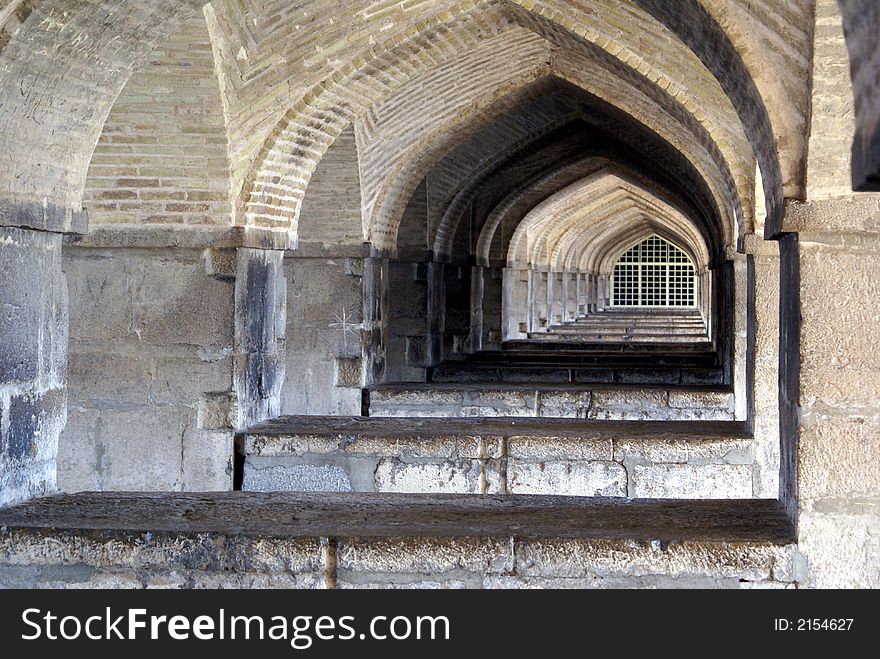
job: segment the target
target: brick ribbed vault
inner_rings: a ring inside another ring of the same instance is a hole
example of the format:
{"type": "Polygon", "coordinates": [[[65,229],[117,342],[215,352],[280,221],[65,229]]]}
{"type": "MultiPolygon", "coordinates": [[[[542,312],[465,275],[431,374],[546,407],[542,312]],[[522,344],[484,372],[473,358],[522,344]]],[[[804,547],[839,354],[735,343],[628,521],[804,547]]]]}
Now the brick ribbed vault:
{"type": "Polygon", "coordinates": [[[631,228],[638,234],[649,227],[673,237],[676,242],[684,245],[700,268],[708,267],[711,256],[698,227],[686,215],[640,184],[611,169],[605,169],[564,188],[539,204],[523,218],[512,237],[508,250],[508,267],[560,270],[573,263],[581,264],[593,272],[607,271],[609,265],[605,261],[609,250],[631,236],[631,228]]]}
{"type": "MultiPolygon", "coordinates": [[[[617,31],[618,43],[613,45],[596,32],[601,27],[612,29],[606,22],[621,16],[621,3],[614,3],[607,11],[576,19],[545,7],[544,18],[520,8],[510,12],[511,3],[485,3],[470,14],[462,15],[443,26],[427,28],[411,41],[390,43],[374,50],[377,54],[359,67],[339,71],[307,93],[276,127],[245,188],[246,216],[250,223],[283,227],[296,225],[300,204],[314,166],[344,126],[425,73],[441,66],[436,60],[460,61],[462,55],[475,49],[467,44],[468,21],[474,21],[471,30],[479,30],[480,43],[513,24],[527,27],[558,49],[551,39],[560,34],[594,53],[597,46],[611,57],[633,77],[657,89],[673,115],[682,115],[681,107],[702,125],[739,179],[740,202],[751,197],[754,179],[753,155],[747,141],[746,128],[720,85],[694,54],[658,21],[638,10],[620,24],[639,28],[639,52],[655,54],[653,67],[631,49],[620,48],[636,35],[617,31]],[[678,73],[662,69],[674,61],[678,73]],[[641,43],[653,34],[656,38],[651,46],[641,43]]],[[[762,171],[766,169],[765,184],[774,190],[772,205],[775,209],[781,196],[778,163],[762,152],[762,171]]],[[[393,219],[386,224],[374,223],[367,238],[384,248],[393,234],[393,219]]],[[[517,53],[496,49],[496,59],[514,61],[517,53]]],[[[761,124],[761,117],[749,116],[750,125],[761,124]]],[[[451,108],[448,113],[460,117],[461,106],[451,108]]],[[[533,59],[526,57],[526,72],[533,59]]],[[[513,39],[514,44],[523,44],[523,39],[513,39]]],[[[763,108],[759,101],[752,109],[763,108]]]]}
{"type": "Polygon", "coordinates": [[[0,198],[16,203],[38,201],[46,205],[76,209],[80,206],[89,160],[111,107],[134,68],[183,17],[195,14],[203,3],[199,0],[97,0],[90,2],[71,0],[20,3],[22,12],[12,11],[2,18],[18,23],[11,33],[3,27],[0,43],[0,144],[0,198]]]}
{"type": "Polygon", "coordinates": [[[684,154],[631,117],[560,78],[548,78],[533,86],[538,100],[526,102],[501,115],[494,124],[472,135],[469,141],[449,154],[429,175],[429,229],[433,236],[428,245],[435,257],[445,260],[459,259],[469,243],[468,232],[478,229],[476,260],[487,266],[491,255],[497,261],[506,257],[506,244],[520,219],[539,201],[597,168],[590,160],[603,159],[624,167],[632,178],[645,181],[654,191],[662,190],[664,198],[683,201],[700,220],[715,253],[732,246],[744,227],[733,228],[730,215],[726,215],[717,195],[718,187],[707,185],[705,175],[684,154]],[[522,137],[525,128],[552,123],[557,116],[572,120],[548,138],[522,137]],[[533,116],[536,110],[543,124],[533,116]],[[502,231],[495,231],[503,221],[502,231]]]}
{"type": "MultiPolygon", "coordinates": [[[[650,0],[599,0],[587,7],[560,0],[477,1],[419,0],[407,3],[351,2],[327,11],[325,0],[298,3],[237,0],[204,6],[215,54],[228,133],[233,195],[244,187],[247,214],[256,220],[265,194],[277,201],[290,226],[310,175],[326,144],[311,152],[309,131],[340,109],[351,117],[387,97],[396,86],[439,64],[428,41],[451,53],[465,52],[472,40],[499,33],[510,23],[529,28],[552,45],[556,59],[574,51],[560,42],[567,39],[625,71],[679,114],[683,108],[723,152],[738,183],[745,221],[749,222],[748,168],[735,159],[745,137],[755,147],[764,177],[771,223],[783,193],[796,197],[802,188],[803,130],[808,100],[809,37],[813,0],[773,1],[755,7],[743,0],[689,0],[673,3],[650,0]],[[275,155],[282,159],[285,170],[271,173],[275,155]],[[296,162],[297,148],[307,156],[296,162]]],[[[134,67],[184,18],[201,15],[202,1],[60,0],[11,0],[0,9],[0,48],[5,65],[0,70],[0,149],[13,174],[0,191],[7,200],[41,198],[53,205],[74,206],[79,202],[89,155],[111,106],[134,67]],[[31,119],[33,130],[22,130],[18,119],[31,119]]],[[[331,119],[329,140],[338,131],[331,119]]]]}

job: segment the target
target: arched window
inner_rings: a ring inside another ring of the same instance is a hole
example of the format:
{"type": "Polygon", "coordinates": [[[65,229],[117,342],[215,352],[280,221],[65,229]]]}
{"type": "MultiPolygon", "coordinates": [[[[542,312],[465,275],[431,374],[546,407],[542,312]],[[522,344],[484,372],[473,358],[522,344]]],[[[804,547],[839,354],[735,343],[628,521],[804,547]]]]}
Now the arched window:
{"type": "Polygon", "coordinates": [[[696,277],[693,262],[687,254],[672,243],[654,233],[626,251],[619,258],[613,270],[611,304],[618,307],[690,307],[696,304],[696,277]]]}

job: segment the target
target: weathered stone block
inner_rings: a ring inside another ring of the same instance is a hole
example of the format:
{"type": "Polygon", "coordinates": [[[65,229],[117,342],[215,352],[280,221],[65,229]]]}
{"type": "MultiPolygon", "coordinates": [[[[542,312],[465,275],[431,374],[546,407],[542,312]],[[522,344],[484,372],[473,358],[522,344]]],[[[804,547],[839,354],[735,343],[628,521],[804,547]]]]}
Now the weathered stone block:
{"type": "MultiPolygon", "coordinates": [[[[144,404],[149,401],[152,378],[152,368],[149,358],[138,352],[87,351],[72,349],[69,358],[68,380],[71,404],[87,404],[94,407],[113,406],[128,403],[144,404]]],[[[185,381],[187,372],[183,369],[176,377],[185,381]]]]}
{"type": "Polygon", "coordinates": [[[301,464],[273,464],[259,467],[251,460],[246,460],[242,490],[262,492],[285,491],[310,492],[340,492],[352,490],[351,480],[345,470],[336,465],[328,464],[323,465],[301,464]]]}
{"type": "Polygon", "coordinates": [[[133,333],[133,300],[137,266],[135,261],[116,251],[111,257],[108,253],[70,246],[64,249],[64,269],[67,275],[70,299],[74,301],[70,309],[70,339],[83,341],[127,338],[133,333]]]}
{"type": "Polygon", "coordinates": [[[379,463],[375,473],[376,490],[382,492],[431,493],[448,493],[479,494],[481,490],[481,480],[482,466],[479,460],[463,460],[454,462],[409,464],[396,459],[383,459],[379,463]]]}
{"type": "Polygon", "coordinates": [[[752,463],[752,441],[739,439],[721,440],[702,440],[694,441],[671,439],[621,439],[615,441],[614,456],[615,461],[646,461],[652,463],[686,463],[690,462],[701,463],[721,462],[736,463],[752,463]]]}
{"type": "Polygon", "coordinates": [[[0,227],[0,307],[0,317],[0,384],[27,383],[39,378],[60,383],[66,354],[67,332],[67,297],[64,276],[61,270],[61,236],[7,227],[0,227]]]}
{"type": "Polygon", "coordinates": [[[237,572],[254,572],[321,573],[324,567],[324,550],[321,540],[317,538],[288,539],[233,536],[226,539],[226,565],[237,572]]]}
{"type": "Polygon", "coordinates": [[[336,387],[360,387],[362,383],[362,359],[358,358],[339,357],[335,359],[335,373],[334,382],[336,387]]]}
{"type": "Polygon", "coordinates": [[[205,394],[198,402],[197,413],[197,424],[199,428],[204,429],[217,430],[234,429],[239,418],[238,401],[234,394],[230,393],[205,394]]]}
{"type": "Polygon", "coordinates": [[[456,453],[459,458],[485,459],[494,458],[500,458],[504,456],[504,438],[495,436],[474,436],[458,435],[455,439],[456,453]]]}
{"type": "Polygon", "coordinates": [[[878,319],[876,302],[880,297],[880,279],[876,275],[880,266],[880,253],[857,250],[838,249],[801,242],[800,249],[802,321],[801,332],[801,401],[806,408],[816,402],[837,407],[874,407],[880,398],[880,352],[876,348],[876,333],[868,328],[876,328],[878,319]]]}
{"type": "Polygon", "coordinates": [[[538,393],[534,391],[506,390],[489,390],[481,391],[468,389],[462,395],[462,416],[506,416],[527,417],[536,416],[537,400],[538,393]]]}
{"type": "Polygon", "coordinates": [[[833,416],[808,412],[803,415],[799,446],[799,487],[800,497],[805,500],[837,497],[842,498],[864,495],[873,495],[880,492],[880,419],[853,414],[848,416],[833,416]]]}
{"type": "Polygon", "coordinates": [[[231,283],[208,276],[201,261],[178,258],[148,258],[139,263],[142,273],[132,284],[136,287],[134,328],[143,342],[156,345],[184,344],[188,345],[232,347],[233,339],[233,288],[231,283]]]}
{"type": "Polygon", "coordinates": [[[160,356],[153,358],[153,374],[150,394],[152,402],[160,404],[174,404],[179,403],[192,404],[205,394],[220,392],[229,392],[232,388],[233,366],[231,357],[224,357],[204,359],[194,355],[189,357],[160,356]]]}
{"type": "Polygon", "coordinates": [[[202,430],[191,427],[184,436],[182,461],[183,467],[183,488],[187,491],[196,491],[215,492],[232,490],[233,461],[233,433],[202,430]]]}
{"type": "Polygon", "coordinates": [[[512,571],[514,566],[513,545],[510,540],[473,538],[451,539],[414,538],[363,539],[340,539],[337,563],[341,579],[354,574],[395,574],[432,575],[435,579],[440,575],[459,572],[469,572],[481,575],[487,573],[494,574],[512,571]]]}
{"type": "Polygon", "coordinates": [[[621,465],[611,462],[528,462],[512,459],[508,463],[507,477],[508,489],[511,494],[547,494],[571,496],[608,496],[621,497],[627,495],[627,478],[626,471],[621,465]]]}
{"type": "Polygon", "coordinates": [[[102,491],[108,455],[97,431],[97,425],[101,415],[100,410],[72,405],[68,409],[67,422],[59,438],[58,447],[57,468],[58,488],[64,492],[95,491],[102,491]]]}
{"type": "Polygon", "coordinates": [[[596,577],[609,578],[660,575],[668,577],[685,576],[719,578],[733,578],[755,581],[770,580],[774,565],[785,555],[786,549],[767,545],[700,543],[672,544],[664,548],[647,542],[586,540],[543,540],[539,541],[518,541],[516,549],[516,575],[534,577],[567,577],[571,578],[596,577]]]}
{"type": "Polygon", "coordinates": [[[576,437],[544,437],[512,436],[507,439],[508,457],[516,459],[539,462],[547,460],[552,461],[564,461],[568,460],[581,461],[610,461],[612,457],[612,439],[587,439],[576,437]]]}
{"type": "MultiPolygon", "coordinates": [[[[345,445],[344,449],[346,453],[380,457],[415,458],[435,458],[443,460],[452,458],[456,448],[456,439],[452,437],[431,437],[427,438],[411,437],[382,437],[362,436],[345,445]]],[[[465,457],[480,457],[478,456],[461,456],[465,457]]]]}
{"type": "Polygon", "coordinates": [[[588,417],[594,419],[625,420],[660,419],[668,417],[668,412],[663,410],[668,407],[668,394],[664,391],[659,391],[635,389],[610,389],[608,390],[597,390],[593,392],[591,408],[588,413],[588,417]]]}
{"type": "Polygon", "coordinates": [[[103,410],[96,430],[106,453],[104,486],[107,490],[144,491],[179,490],[185,480],[182,459],[184,436],[188,428],[195,425],[195,415],[193,409],[182,407],[149,406],[130,410],[103,410]]]}
{"type": "Polygon", "coordinates": [[[556,391],[552,392],[542,391],[539,395],[539,408],[541,417],[574,418],[586,418],[590,409],[592,397],[590,391],[582,392],[556,391]]]}
{"type": "Polygon", "coordinates": [[[752,469],[750,465],[720,465],[661,464],[657,465],[635,465],[632,476],[633,491],[630,495],[635,498],[667,498],[700,499],[748,498],[752,496],[752,469]]]}
{"type": "Polygon", "coordinates": [[[880,518],[877,513],[880,508],[875,496],[874,504],[861,514],[853,514],[846,511],[844,505],[842,512],[814,512],[802,511],[799,517],[799,535],[798,548],[806,562],[806,585],[819,588],[880,588],[880,569],[877,559],[880,554],[880,518]]]}
{"type": "Polygon", "coordinates": [[[732,393],[721,391],[698,391],[674,390],[669,392],[668,404],[671,408],[686,409],[711,410],[721,410],[730,411],[733,409],[734,397],[732,393]]]}
{"type": "Polygon", "coordinates": [[[350,439],[344,436],[329,437],[325,436],[298,435],[265,436],[248,434],[246,438],[244,450],[246,455],[265,457],[321,455],[338,451],[341,443],[346,442],[350,439]]]}

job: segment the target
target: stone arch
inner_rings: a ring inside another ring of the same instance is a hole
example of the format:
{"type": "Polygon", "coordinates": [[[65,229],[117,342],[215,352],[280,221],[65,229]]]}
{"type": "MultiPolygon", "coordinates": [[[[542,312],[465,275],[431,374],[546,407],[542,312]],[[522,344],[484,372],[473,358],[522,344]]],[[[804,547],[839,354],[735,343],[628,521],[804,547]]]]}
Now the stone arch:
{"type": "Polygon", "coordinates": [[[508,218],[513,218],[514,228],[529,210],[552,194],[586,176],[602,169],[610,163],[604,157],[589,157],[571,163],[529,182],[518,190],[514,190],[493,209],[482,229],[476,246],[476,260],[480,266],[490,266],[493,248],[498,249],[499,233],[508,223],[508,218]]]}
{"type": "Polygon", "coordinates": [[[710,257],[702,238],[695,228],[685,223],[676,222],[667,216],[650,212],[654,210],[636,206],[616,213],[605,220],[589,227],[574,235],[562,244],[550,264],[556,270],[570,269],[574,267],[602,274],[610,272],[609,257],[620,243],[632,239],[629,234],[648,235],[644,232],[657,233],[676,243],[681,243],[696,265],[703,269],[708,267],[710,257]]]}
{"type": "Polygon", "coordinates": [[[37,3],[3,48],[4,59],[13,63],[0,77],[0,148],[11,174],[3,179],[0,194],[8,203],[26,203],[39,200],[43,208],[31,222],[39,228],[70,228],[70,213],[79,209],[90,157],[113,103],[127,81],[134,66],[144,58],[177,21],[195,15],[204,3],[200,0],[133,2],[129,0],[108,0],[98,3],[64,1],[37,3]],[[54,227],[49,224],[52,213],[68,214],[65,225],[54,227]],[[61,38],[62,33],[84,35],[77,39],[61,38]]]}
{"type": "MultiPolygon", "coordinates": [[[[557,240],[573,227],[583,226],[584,217],[591,219],[590,225],[611,216],[621,209],[620,202],[638,200],[642,207],[664,217],[682,227],[694,224],[691,220],[668,202],[652,193],[641,184],[627,177],[622,172],[610,169],[604,169],[566,187],[534,207],[519,224],[510,242],[507,252],[508,267],[528,267],[534,264],[540,251],[557,240]]],[[[551,255],[547,253],[548,263],[551,255]]],[[[722,243],[727,244],[726,238],[722,243]]]]}
{"type": "MultiPolygon", "coordinates": [[[[471,123],[477,123],[477,128],[458,129],[458,135],[450,135],[452,128],[437,125],[432,135],[423,140],[428,146],[416,151],[411,159],[398,167],[397,171],[401,172],[399,179],[389,181],[386,191],[381,198],[382,207],[375,213],[375,222],[381,226],[386,243],[378,246],[383,249],[390,250],[396,233],[396,224],[411,193],[429,170],[450,148],[449,144],[463,141],[482,125],[487,123],[484,113],[474,111],[471,123]]],[[[750,230],[741,221],[740,205],[736,190],[726,166],[721,166],[722,172],[715,171],[711,159],[702,158],[699,151],[690,150],[688,141],[676,140],[697,164],[686,158],[687,163],[696,169],[700,178],[715,195],[714,201],[725,217],[726,223],[737,228],[731,230],[729,234],[732,245],[750,230]]],[[[437,235],[442,240],[434,245],[435,254],[445,254],[452,244],[443,240],[454,235],[455,225],[462,215],[451,214],[444,217],[443,232],[437,235]]],[[[669,133],[654,120],[646,126],[625,112],[620,112],[621,116],[661,139],[669,133]]],[[[518,90],[492,107],[496,115],[510,107],[515,107],[517,100],[515,94],[522,91],[518,90]]],[[[567,80],[559,78],[552,73],[545,77],[570,85],[567,80]]],[[[583,92],[583,88],[572,84],[572,89],[583,92]]],[[[467,118],[455,115],[455,123],[467,118]]],[[[749,177],[749,185],[753,187],[752,172],[749,177]]],[[[372,242],[377,248],[377,241],[372,242]]]]}

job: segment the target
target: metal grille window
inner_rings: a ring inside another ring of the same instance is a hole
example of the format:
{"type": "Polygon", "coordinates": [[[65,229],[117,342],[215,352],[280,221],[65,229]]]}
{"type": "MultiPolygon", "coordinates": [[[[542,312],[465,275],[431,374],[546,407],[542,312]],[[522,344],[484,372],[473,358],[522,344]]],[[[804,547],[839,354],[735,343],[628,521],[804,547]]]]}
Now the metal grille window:
{"type": "Polygon", "coordinates": [[[689,256],[673,244],[654,233],[622,254],[616,264],[613,273],[611,303],[615,306],[691,307],[695,305],[696,278],[694,265],[689,256]]]}

